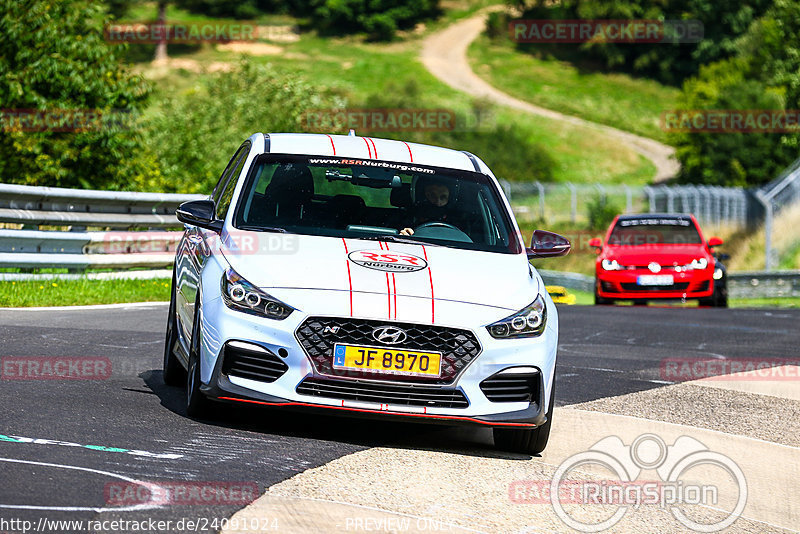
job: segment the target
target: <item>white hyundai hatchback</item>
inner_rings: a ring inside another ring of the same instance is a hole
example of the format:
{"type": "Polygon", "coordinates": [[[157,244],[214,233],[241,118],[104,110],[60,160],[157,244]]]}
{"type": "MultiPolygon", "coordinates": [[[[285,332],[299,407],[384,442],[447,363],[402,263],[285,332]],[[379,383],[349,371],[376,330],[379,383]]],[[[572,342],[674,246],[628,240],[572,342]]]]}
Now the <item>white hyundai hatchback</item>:
{"type": "Polygon", "coordinates": [[[194,418],[208,414],[211,400],[341,414],[491,427],[498,448],[527,453],[540,453],[547,443],[553,410],[558,327],[557,311],[529,258],[557,256],[568,253],[571,244],[559,235],[537,230],[527,250],[507,200],[489,168],[473,154],[425,145],[351,135],[343,136],[312,134],[254,134],[236,151],[209,199],[183,203],[176,213],[186,227],[176,257],[164,355],[164,381],[170,385],[186,384],[187,413],[194,418]]]}

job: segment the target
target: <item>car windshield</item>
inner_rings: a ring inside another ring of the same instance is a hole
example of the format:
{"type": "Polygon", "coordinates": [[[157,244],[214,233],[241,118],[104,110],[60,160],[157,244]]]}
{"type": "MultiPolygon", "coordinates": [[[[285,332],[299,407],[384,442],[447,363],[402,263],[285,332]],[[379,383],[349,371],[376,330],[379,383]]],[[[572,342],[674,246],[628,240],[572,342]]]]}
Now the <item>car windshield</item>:
{"type": "Polygon", "coordinates": [[[700,244],[702,241],[698,231],[691,219],[687,218],[649,218],[622,219],[618,220],[608,239],[608,245],[630,246],[658,244],[700,244]]]}
{"type": "Polygon", "coordinates": [[[478,173],[411,164],[372,160],[284,155],[261,155],[249,172],[234,215],[234,227],[245,230],[282,231],[310,235],[412,242],[499,253],[519,253],[523,251],[503,202],[488,177],[478,173]]]}

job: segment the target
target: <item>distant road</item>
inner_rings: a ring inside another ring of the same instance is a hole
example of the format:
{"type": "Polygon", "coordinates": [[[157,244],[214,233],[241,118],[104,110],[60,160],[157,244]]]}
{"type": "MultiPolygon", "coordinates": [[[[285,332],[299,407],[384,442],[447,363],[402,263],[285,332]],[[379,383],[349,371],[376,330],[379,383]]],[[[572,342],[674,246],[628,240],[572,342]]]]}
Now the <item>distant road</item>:
{"type": "Polygon", "coordinates": [[[471,42],[479,36],[485,27],[486,11],[467,19],[455,23],[429,36],[424,40],[421,55],[421,61],[434,76],[455,89],[477,97],[485,98],[498,104],[533,114],[579,126],[588,127],[604,132],[650,160],[656,166],[655,182],[662,182],[676,176],[680,168],[679,164],[674,158],[674,148],[649,138],[640,136],[611,127],[537,106],[513,97],[495,88],[481,78],[471,69],[467,56],[467,50],[471,42]]]}

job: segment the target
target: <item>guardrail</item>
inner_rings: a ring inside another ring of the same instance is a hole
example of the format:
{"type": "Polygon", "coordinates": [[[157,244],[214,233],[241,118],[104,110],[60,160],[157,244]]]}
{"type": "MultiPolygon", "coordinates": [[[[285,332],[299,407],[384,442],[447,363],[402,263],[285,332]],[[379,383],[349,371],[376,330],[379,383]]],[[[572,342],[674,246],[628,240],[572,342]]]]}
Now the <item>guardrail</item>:
{"type": "Polygon", "coordinates": [[[729,295],[735,298],[760,298],[783,297],[800,297],[800,270],[793,271],[750,272],[728,273],[728,279],[729,295]]]}
{"type": "MultiPolygon", "coordinates": [[[[748,272],[728,273],[728,289],[730,298],[748,299],[786,297],[800,297],[800,270],[794,271],[760,272],[748,272]]],[[[545,270],[538,270],[546,285],[559,285],[566,288],[588,292],[594,292],[594,277],[577,273],[545,270]]]]}
{"type": "Polygon", "coordinates": [[[84,190],[0,184],[0,222],[22,225],[22,229],[0,229],[0,268],[38,269],[43,268],[66,268],[71,272],[79,273],[91,269],[167,268],[171,266],[181,232],[165,230],[182,226],[175,216],[175,209],[183,202],[205,197],[198,195],[190,195],[84,190]],[[43,227],[68,227],[71,231],[39,230],[43,227]],[[112,231],[86,231],[86,227],[108,229],[112,231]]]}

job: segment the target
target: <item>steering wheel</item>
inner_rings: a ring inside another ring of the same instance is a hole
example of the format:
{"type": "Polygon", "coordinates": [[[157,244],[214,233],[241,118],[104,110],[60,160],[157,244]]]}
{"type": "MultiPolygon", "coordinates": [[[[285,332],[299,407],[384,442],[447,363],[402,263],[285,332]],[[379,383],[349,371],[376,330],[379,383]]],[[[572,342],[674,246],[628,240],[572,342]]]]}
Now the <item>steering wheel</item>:
{"type": "Polygon", "coordinates": [[[460,229],[453,225],[448,223],[435,221],[436,222],[429,222],[421,224],[415,228],[415,232],[421,229],[428,228],[447,228],[455,230],[461,233],[463,233],[460,229]]]}

